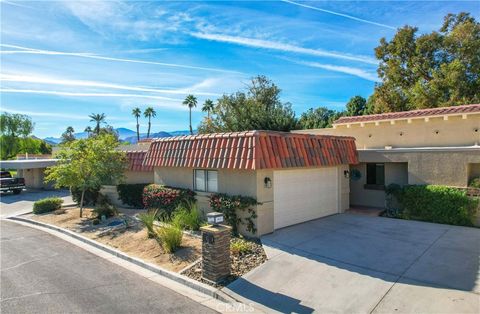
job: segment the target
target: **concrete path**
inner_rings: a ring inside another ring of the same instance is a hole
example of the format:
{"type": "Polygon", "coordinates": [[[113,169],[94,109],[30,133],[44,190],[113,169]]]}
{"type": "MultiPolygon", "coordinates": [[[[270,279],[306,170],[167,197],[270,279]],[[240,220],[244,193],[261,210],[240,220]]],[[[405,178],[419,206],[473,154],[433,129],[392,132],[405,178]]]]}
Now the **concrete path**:
{"type": "Polygon", "coordinates": [[[17,195],[9,193],[2,193],[0,197],[0,218],[24,214],[32,211],[33,203],[38,200],[48,197],[59,197],[63,199],[65,204],[73,203],[69,190],[25,190],[21,193],[17,195]]]}
{"type": "Polygon", "coordinates": [[[1,278],[0,313],[152,313],[216,313],[184,296],[73,245],[41,231],[5,221],[1,221],[1,278]]]}
{"type": "Polygon", "coordinates": [[[330,313],[480,313],[480,229],[460,227],[377,217],[341,214],[282,229],[262,238],[269,260],[264,264],[229,286],[224,291],[243,300],[253,300],[266,311],[309,313],[313,312],[330,313]]]}

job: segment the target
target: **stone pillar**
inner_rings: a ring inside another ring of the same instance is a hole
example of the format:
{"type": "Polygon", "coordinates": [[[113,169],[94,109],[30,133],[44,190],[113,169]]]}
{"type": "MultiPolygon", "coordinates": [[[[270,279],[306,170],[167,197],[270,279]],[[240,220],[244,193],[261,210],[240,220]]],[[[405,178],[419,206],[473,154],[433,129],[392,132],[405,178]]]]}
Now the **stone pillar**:
{"type": "Polygon", "coordinates": [[[202,277],[207,280],[217,283],[226,278],[230,273],[231,264],[230,257],[230,243],[231,227],[223,225],[209,225],[200,228],[202,232],[202,277]]]}

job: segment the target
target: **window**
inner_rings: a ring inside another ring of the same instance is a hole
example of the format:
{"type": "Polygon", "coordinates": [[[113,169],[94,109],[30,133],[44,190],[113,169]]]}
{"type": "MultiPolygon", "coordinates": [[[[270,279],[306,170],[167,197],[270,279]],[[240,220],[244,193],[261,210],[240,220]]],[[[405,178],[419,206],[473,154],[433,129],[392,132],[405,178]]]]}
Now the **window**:
{"type": "Polygon", "coordinates": [[[213,170],[203,170],[198,169],[194,170],[194,179],[195,189],[196,191],[211,192],[217,192],[218,190],[218,176],[217,171],[213,170]]]}
{"type": "Polygon", "coordinates": [[[366,176],[366,188],[371,187],[373,188],[378,187],[376,188],[382,187],[383,189],[385,182],[385,165],[382,163],[367,163],[366,176]]]}

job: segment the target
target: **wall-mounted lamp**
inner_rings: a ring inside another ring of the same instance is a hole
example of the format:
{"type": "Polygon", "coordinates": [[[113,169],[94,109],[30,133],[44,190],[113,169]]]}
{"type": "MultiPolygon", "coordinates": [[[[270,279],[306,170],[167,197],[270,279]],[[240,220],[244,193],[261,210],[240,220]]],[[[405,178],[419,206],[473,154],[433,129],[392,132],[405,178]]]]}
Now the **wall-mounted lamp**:
{"type": "Polygon", "coordinates": [[[272,182],[270,178],[269,177],[265,177],[264,180],[264,187],[267,188],[271,188],[272,184],[272,182]]]}
{"type": "Polygon", "coordinates": [[[350,171],[348,170],[344,170],[343,174],[344,172],[344,177],[348,179],[349,177],[350,179],[350,171]]]}
{"type": "Polygon", "coordinates": [[[369,134],[368,137],[371,138],[372,136],[372,134],[369,134]]]}
{"type": "Polygon", "coordinates": [[[435,132],[434,130],[435,134],[439,134],[439,130],[435,130],[435,132]]]}
{"type": "Polygon", "coordinates": [[[405,134],[402,132],[401,131],[399,135],[402,136],[405,134]]]}
{"type": "Polygon", "coordinates": [[[474,132],[478,132],[479,130],[480,129],[476,128],[475,127],[474,132]]]}

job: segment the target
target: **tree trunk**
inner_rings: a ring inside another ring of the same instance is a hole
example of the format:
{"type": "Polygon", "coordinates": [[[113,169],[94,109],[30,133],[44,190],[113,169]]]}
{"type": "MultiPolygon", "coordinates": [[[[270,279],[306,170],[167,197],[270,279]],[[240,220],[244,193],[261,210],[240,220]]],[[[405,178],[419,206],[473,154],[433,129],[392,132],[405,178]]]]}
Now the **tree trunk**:
{"type": "Polygon", "coordinates": [[[82,191],[80,205],[80,218],[82,218],[83,210],[83,205],[85,192],[85,188],[83,188],[82,191]]]}
{"type": "Polygon", "coordinates": [[[149,118],[148,125],[147,137],[148,139],[150,135],[151,123],[150,116],[149,118]]]}
{"type": "Polygon", "coordinates": [[[137,132],[137,142],[140,140],[139,129],[138,117],[136,118],[137,124],[136,123],[137,132]]]}
{"type": "Polygon", "coordinates": [[[189,120],[190,134],[193,135],[192,125],[192,121],[191,108],[189,108],[189,120]]]}

